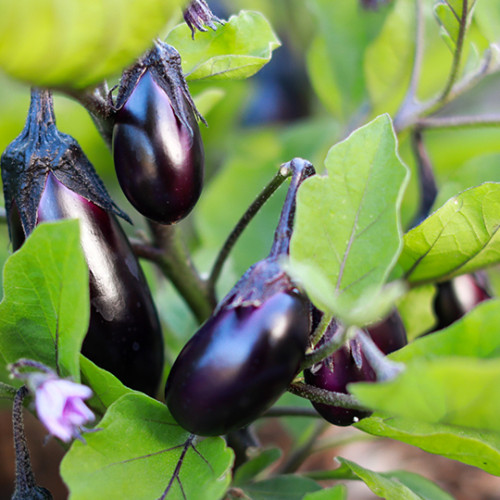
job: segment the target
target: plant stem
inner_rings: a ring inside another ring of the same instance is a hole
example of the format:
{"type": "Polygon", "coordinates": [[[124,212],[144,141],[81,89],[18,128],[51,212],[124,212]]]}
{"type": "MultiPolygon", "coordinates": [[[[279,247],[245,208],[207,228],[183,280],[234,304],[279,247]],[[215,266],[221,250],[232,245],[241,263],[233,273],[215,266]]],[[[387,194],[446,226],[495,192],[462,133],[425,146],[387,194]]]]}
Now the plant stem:
{"type": "Polygon", "coordinates": [[[71,89],[62,89],[65,94],[80,103],[89,113],[98,131],[110,150],[112,146],[112,135],[114,123],[113,116],[115,112],[113,108],[112,103],[108,98],[108,90],[105,84],[91,91],[79,91],[71,89]]]}
{"type": "Polygon", "coordinates": [[[329,423],[323,420],[317,422],[313,431],[306,441],[300,446],[291,452],[287,458],[278,469],[277,474],[289,474],[295,472],[310,454],[318,438],[330,425],[329,423]]]}
{"type": "Polygon", "coordinates": [[[460,128],[483,127],[500,127],[500,114],[484,114],[486,115],[470,116],[431,117],[425,117],[421,118],[416,121],[416,126],[422,129],[433,129],[437,128],[441,129],[450,128],[460,128]]]}
{"type": "MultiPolygon", "coordinates": [[[[319,347],[314,349],[311,353],[307,354],[302,364],[300,369],[303,370],[308,368],[321,361],[340,348],[347,340],[348,331],[341,323],[337,328],[337,330],[332,337],[319,347]]],[[[333,318],[332,322],[336,320],[333,318]]]]}
{"type": "Polygon", "coordinates": [[[22,386],[16,393],[14,400],[12,413],[13,437],[15,453],[16,471],[15,490],[11,500],[52,500],[52,496],[49,491],[42,487],[37,486],[35,480],[31,465],[29,451],[24,431],[23,406],[24,397],[28,394],[28,390],[26,386],[22,386]]]}
{"type": "Polygon", "coordinates": [[[321,418],[321,417],[314,408],[297,407],[285,406],[275,406],[266,411],[260,418],[292,417],[302,417],[317,418],[321,418]]]}
{"type": "Polygon", "coordinates": [[[272,179],[265,187],[245,212],[225,241],[214,263],[208,280],[209,288],[214,290],[224,264],[232,249],[240,236],[249,223],[265,203],[272,195],[291,174],[291,169],[286,164],[281,166],[279,170],[272,179]]]}
{"type": "Polygon", "coordinates": [[[462,14],[459,20],[459,30],[451,69],[447,83],[441,95],[438,100],[438,103],[443,104],[448,101],[447,100],[458,76],[463,52],[463,47],[467,28],[468,10],[468,0],[462,0],[462,14]]]}
{"type": "Polygon", "coordinates": [[[312,335],[311,342],[312,346],[315,347],[321,339],[326,331],[331,322],[333,318],[332,314],[324,313],[321,318],[319,323],[315,329],[312,335]]]}
{"type": "Polygon", "coordinates": [[[211,293],[207,282],[201,278],[192,261],[189,253],[181,238],[177,225],[165,226],[148,221],[153,235],[156,248],[152,247],[141,247],[144,253],[138,254],[156,263],[166,277],[170,279],[197,319],[201,323],[209,317],[215,306],[215,300],[211,293]]]}
{"type": "Polygon", "coordinates": [[[391,380],[404,370],[404,365],[390,360],[386,357],[382,351],[378,348],[369,335],[358,328],[356,335],[356,338],[359,342],[361,346],[363,354],[374,371],[376,375],[377,381],[381,382],[391,380]]]}
{"type": "Polygon", "coordinates": [[[348,394],[330,391],[319,388],[300,382],[289,384],[288,391],[294,394],[314,402],[335,406],[348,409],[367,411],[367,408],[360,403],[354,396],[348,394]]]}

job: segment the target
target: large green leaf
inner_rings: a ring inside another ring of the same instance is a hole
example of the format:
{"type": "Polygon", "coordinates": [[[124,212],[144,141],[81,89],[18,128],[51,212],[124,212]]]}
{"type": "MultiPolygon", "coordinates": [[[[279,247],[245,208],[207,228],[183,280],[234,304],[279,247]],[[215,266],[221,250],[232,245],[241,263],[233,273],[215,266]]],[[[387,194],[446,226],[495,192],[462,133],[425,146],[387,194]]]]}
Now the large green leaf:
{"type": "Polygon", "coordinates": [[[457,426],[490,431],[500,432],[500,396],[497,391],[500,381],[500,359],[477,359],[466,357],[441,357],[428,360],[417,359],[406,366],[406,370],[395,379],[386,383],[371,384],[365,383],[350,384],[349,389],[361,402],[369,407],[389,415],[402,417],[424,422],[457,426]]]}
{"type": "MultiPolygon", "coordinates": [[[[367,125],[357,130],[347,139],[331,148],[326,159],[327,176],[313,176],[305,181],[299,190],[295,225],[290,254],[292,266],[302,267],[314,265],[310,281],[302,271],[303,284],[314,300],[318,276],[322,277],[337,296],[338,306],[349,312],[362,296],[366,301],[364,309],[369,309],[367,302],[376,298],[399,254],[402,244],[398,210],[408,177],[408,170],[399,158],[396,149],[396,140],[390,119],[387,115],[382,115],[367,125]]],[[[324,307],[323,303],[316,306],[324,307]]]]}
{"type": "Polygon", "coordinates": [[[436,322],[433,306],[433,302],[436,292],[436,288],[432,285],[425,285],[411,289],[398,303],[398,309],[403,321],[407,334],[408,340],[412,340],[429,330],[433,327],[436,322]]]}
{"type": "Polygon", "coordinates": [[[179,8],[186,0],[70,0],[24,0],[19,2],[0,0],[0,68],[11,76],[42,86],[48,86],[81,88],[99,83],[103,79],[120,71],[149,47],[152,41],[172,18],[180,13],[179,8]]]}
{"type": "Polygon", "coordinates": [[[413,284],[418,284],[435,281],[443,281],[457,275],[467,273],[500,262],[500,204],[500,183],[486,183],[477,187],[469,189],[453,198],[419,225],[407,233],[404,238],[404,248],[399,260],[399,265],[405,273],[405,277],[413,284]]]}
{"type": "Polygon", "coordinates": [[[85,435],[86,444],[78,441],[74,443],[61,464],[61,474],[70,490],[72,500],[84,499],[107,500],[113,498],[132,498],[136,500],[149,500],[161,497],[168,488],[167,498],[178,499],[185,498],[194,499],[199,498],[216,499],[222,496],[230,481],[230,469],[233,458],[232,451],[226,447],[224,441],[217,437],[191,442],[190,434],[178,426],[169,413],[165,405],[142,394],[136,393],[123,396],[112,405],[99,425],[99,431],[85,435]]]}
{"type": "Polygon", "coordinates": [[[355,426],[372,435],[391,438],[416,446],[428,452],[441,455],[482,469],[491,474],[500,476],[500,434],[496,433],[439,424],[432,424],[409,419],[395,418],[387,418],[377,415],[359,422],[355,426]]]}
{"type": "Polygon", "coordinates": [[[369,12],[361,10],[357,2],[348,2],[325,0],[310,0],[309,4],[315,16],[316,21],[313,38],[307,52],[307,69],[313,88],[329,111],[344,121],[348,121],[367,97],[367,92],[363,64],[363,59],[366,47],[372,42],[378,33],[387,13],[387,8],[369,12]]]}
{"type": "Polygon", "coordinates": [[[331,472],[333,477],[348,477],[353,474],[360,479],[379,497],[388,499],[409,500],[453,500],[451,496],[442,490],[436,485],[423,477],[413,473],[402,471],[398,471],[383,473],[379,473],[366,469],[355,463],[340,457],[336,457],[342,467],[331,472]]]}
{"type": "Polygon", "coordinates": [[[77,221],[63,221],[54,223],[40,225],[25,242],[21,249],[9,258],[4,268],[4,298],[0,305],[0,354],[4,362],[11,363],[22,357],[34,359],[54,368],[63,376],[71,375],[76,382],[80,379],[79,364],[79,354],[82,342],[88,328],[89,308],[88,271],[79,240],[79,226],[77,221]]]}
{"type": "Polygon", "coordinates": [[[218,26],[216,31],[210,30],[206,32],[197,34],[195,43],[191,40],[189,28],[184,24],[178,26],[171,31],[165,41],[175,47],[182,55],[183,69],[188,80],[215,79],[237,79],[246,78],[254,74],[271,59],[272,53],[280,44],[269,23],[263,15],[257,12],[241,11],[238,15],[232,16],[223,26],[218,26]]]}
{"type": "Polygon", "coordinates": [[[481,303],[468,314],[445,329],[435,333],[418,339],[391,355],[392,360],[407,362],[412,360],[433,359],[437,357],[454,356],[460,356],[476,358],[500,358],[500,299],[493,299],[481,303]]]}
{"type": "Polygon", "coordinates": [[[368,90],[375,109],[391,112],[395,112],[405,93],[410,80],[414,47],[415,29],[414,2],[410,0],[397,0],[379,36],[367,50],[365,58],[365,70],[368,90]]]}
{"type": "Polygon", "coordinates": [[[109,406],[122,396],[133,391],[124,385],[111,373],[99,367],[83,355],[80,356],[81,382],[91,388],[93,392],[93,397],[86,402],[93,410],[97,411],[103,415],[109,406]]]}

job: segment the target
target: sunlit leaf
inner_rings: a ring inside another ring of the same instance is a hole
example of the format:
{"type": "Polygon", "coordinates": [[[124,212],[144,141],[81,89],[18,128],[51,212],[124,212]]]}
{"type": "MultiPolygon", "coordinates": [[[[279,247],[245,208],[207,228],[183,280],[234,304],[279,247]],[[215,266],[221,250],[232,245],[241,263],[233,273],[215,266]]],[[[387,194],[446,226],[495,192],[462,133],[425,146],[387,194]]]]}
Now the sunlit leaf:
{"type": "Polygon", "coordinates": [[[55,369],[64,376],[71,375],[74,380],[78,381],[80,377],[79,364],[79,355],[82,342],[88,327],[89,309],[88,271],[80,244],[78,221],[63,221],[38,226],[20,249],[8,259],[4,271],[4,298],[0,305],[0,355],[5,363],[15,362],[20,358],[30,358],[41,362],[55,369]]]}

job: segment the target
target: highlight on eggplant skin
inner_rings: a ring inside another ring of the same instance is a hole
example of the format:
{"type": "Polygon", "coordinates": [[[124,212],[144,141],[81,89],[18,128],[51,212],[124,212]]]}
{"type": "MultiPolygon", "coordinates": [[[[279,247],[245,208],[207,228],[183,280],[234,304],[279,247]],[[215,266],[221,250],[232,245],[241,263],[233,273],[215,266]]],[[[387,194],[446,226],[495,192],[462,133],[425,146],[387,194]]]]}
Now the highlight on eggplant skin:
{"type": "Polygon", "coordinates": [[[124,194],[137,211],[147,218],[162,224],[169,224],[177,222],[189,214],[201,195],[204,173],[204,150],[197,119],[197,114],[184,94],[178,95],[175,104],[167,93],[155,80],[155,73],[150,69],[146,69],[138,79],[131,93],[116,113],[112,139],[113,155],[117,177],[124,194]],[[181,108],[182,121],[176,108],[181,108]]]}
{"type": "MultiPolygon", "coordinates": [[[[304,371],[305,383],[321,389],[348,394],[347,385],[356,382],[376,382],[376,375],[363,353],[360,344],[355,337],[331,355],[325,359],[304,371]]],[[[382,321],[367,328],[367,332],[376,345],[384,354],[388,354],[403,347],[407,344],[407,338],[403,323],[398,312],[394,310],[382,321]]],[[[344,408],[320,403],[312,402],[313,406],[324,419],[337,426],[348,426],[360,420],[369,416],[372,412],[344,408]]],[[[337,325],[333,321],[319,344],[319,346],[335,333],[337,325]]]]}
{"type": "MultiPolygon", "coordinates": [[[[37,224],[44,222],[76,217],[80,221],[81,243],[89,269],[91,311],[88,332],[83,342],[82,353],[99,366],[111,372],[127,386],[151,395],[156,395],[162,372],[163,362],[163,343],[160,325],[150,292],[141,269],[124,233],[114,216],[75,193],[58,181],[53,174],[49,172],[37,212],[37,224]]],[[[13,245],[16,250],[23,242],[22,233],[16,230],[13,245]]],[[[11,223],[13,228],[21,225],[15,221],[17,209],[12,214],[11,223]]]]}

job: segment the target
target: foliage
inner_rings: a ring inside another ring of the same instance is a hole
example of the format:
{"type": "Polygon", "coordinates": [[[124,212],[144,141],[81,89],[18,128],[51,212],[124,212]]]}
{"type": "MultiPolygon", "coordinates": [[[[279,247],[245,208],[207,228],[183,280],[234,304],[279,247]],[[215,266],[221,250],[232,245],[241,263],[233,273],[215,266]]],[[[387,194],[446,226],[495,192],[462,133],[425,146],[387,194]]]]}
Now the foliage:
{"type": "MultiPolygon", "coordinates": [[[[485,273],[497,294],[500,289],[500,139],[500,110],[496,96],[500,82],[500,9],[494,0],[394,0],[380,3],[378,11],[363,10],[361,2],[320,0],[306,2],[245,0],[214,2],[228,22],[194,35],[180,20],[185,1],[129,0],[125,1],[0,0],[0,106],[0,146],[4,149],[23,127],[30,84],[55,89],[58,126],[78,139],[117,203],[130,213],[136,227],[125,227],[142,261],[164,329],[166,374],[201,317],[191,305],[200,300],[206,309],[230,289],[245,270],[268,253],[284,198],[284,187],[255,216],[228,256],[219,281],[207,278],[229,232],[279,166],[297,156],[312,160],[318,174],[304,181],[299,191],[289,261],[283,265],[319,310],[349,326],[363,327],[379,320],[397,306],[411,343],[388,357],[404,369],[389,380],[348,385],[352,400],[375,412],[355,425],[358,435],[395,439],[500,476],[500,334],[499,299],[494,298],[471,309],[463,318],[428,336],[440,319],[435,305],[442,286],[461,274],[485,273]],[[94,124],[96,107],[91,120],[80,103],[88,104],[105,79],[113,85],[121,72],[150,47],[152,38],[159,36],[178,49],[193,98],[210,126],[201,130],[206,150],[206,187],[190,218],[168,229],[174,236],[168,245],[148,234],[149,227],[122,196],[113,173],[111,157],[94,124]],[[179,282],[171,277],[178,268],[186,273],[179,282]]],[[[132,390],[79,353],[89,322],[88,270],[79,243],[79,226],[75,220],[39,225],[20,250],[9,256],[7,226],[0,234],[0,259],[3,263],[3,299],[0,305],[0,403],[8,407],[15,393],[6,365],[24,357],[34,359],[93,389],[94,397],[87,402],[98,417],[95,429],[71,445],[60,467],[72,499],[138,498],[223,498],[332,500],[349,498],[348,481],[362,481],[377,497],[443,500],[453,497],[426,478],[404,471],[376,472],[342,457],[327,470],[295,473],[319,440],[320,430],[308,401],[287,394],[272,410],[300,414],[301,420],[280,419],[293,442],[291,454],[275,448],[250,447],[243,455],[228,437],[197,438],[179,427],[162,401],[132,390]],[[320,481],[341,481],[331,488],[320,481]]]]}

